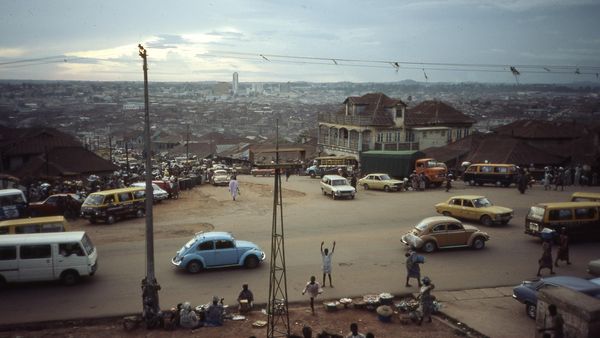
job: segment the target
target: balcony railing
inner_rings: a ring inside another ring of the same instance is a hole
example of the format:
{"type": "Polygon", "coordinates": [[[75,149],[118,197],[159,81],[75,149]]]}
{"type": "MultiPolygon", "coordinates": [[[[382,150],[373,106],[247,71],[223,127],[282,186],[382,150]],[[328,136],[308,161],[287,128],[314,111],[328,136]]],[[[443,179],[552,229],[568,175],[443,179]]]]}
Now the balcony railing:
{"type": "Polygon", "coordinates": [[[341,125],[366,126],[381,125],[388,125],[387,123],[379,122],[374,121],[372,117],[368,116],[350,116],[334,113],[318,113],[318,121],[320,122],[336,124],[341,125]]]}
{"type": "Polygon", "coordinates": [[[417,142],[413,142],[411,143],[375,143],[374,148],[374,150],[399,151],[410,150],[419,150],[419,143],[417,142]]]}

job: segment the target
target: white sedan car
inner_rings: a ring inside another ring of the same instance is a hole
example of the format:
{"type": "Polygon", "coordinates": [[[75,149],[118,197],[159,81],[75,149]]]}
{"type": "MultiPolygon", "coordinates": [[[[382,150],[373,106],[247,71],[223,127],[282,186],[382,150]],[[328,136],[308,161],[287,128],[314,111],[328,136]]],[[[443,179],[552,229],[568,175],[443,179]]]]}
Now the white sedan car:
{"type": "Polygon", "coordinates": [[[220,169],[213,171],[212,181],[211,183],[216,186],[219,185],[223,185],[227,186],[228,185],[230,181],[230,176],[229,174],[226,170],[220,169]]]}
{"type": "MultiPolygon", "coordinates": [[[[168,199],[169,195],[168,192],[159,187],[156,183],[152,183],[153,191],[153,201],[157,203],[158,203],[166,199],[168,199]]],[[[129,186],[134,187],[140,187],[145,188],[146,185],[145,182],[135,182],[137,183],[133,183],[129,186]]]]}

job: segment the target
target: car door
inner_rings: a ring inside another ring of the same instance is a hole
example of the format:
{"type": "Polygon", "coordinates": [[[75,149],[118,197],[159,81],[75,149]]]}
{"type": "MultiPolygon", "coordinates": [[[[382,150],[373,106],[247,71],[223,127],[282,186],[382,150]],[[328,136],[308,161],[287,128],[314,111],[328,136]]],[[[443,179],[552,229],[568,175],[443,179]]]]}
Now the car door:
{"type": "Polygon", "coordinates": [[[459,246],[466,245],[468,239],[468,235],[461,223],[457,223],[453,222],[446,225],[446,235],[448,246],[459,246]]]}
{"type": "Polygon", "coordinates": [[[206,267],[210,267],[215,266],[215,259],[214,242],[211,240],[206,240],[206,241],[199,243],[196,248],[196,254],[200,256],[204,262],[204,263],[206,267]]]}
{"type": "Polygon", "coordinates": [[[463,216],[462,217],[473,220],[477,220],[480,218],[477,216],[478,212],[474,205],[472,201],[468,199],[463,199],[462,203],[463,207],[462,208],[462,212],[463,216]]]}
{"type": "Polygon", "coordinates": [[[448,246],[448,239],[446,229],[446,224],[438,224],[434,226],[433,227],[431,231],[431,236],[432,236],[436,239],[438,247],[440,248],[448,246]]]}
{"type": "Polygon", "coordinates": [[[53,248],[58,251],[53,252],[54,276],[56,279],[60,278],[60,274],[67,269],[75,269],[78,271],[85,271],[87,268],[88,260],[82,247],[79,242],[71,242],[69,243],[61,243],[53,248]]]}
{"type": "Polygon", "coordinates": [[[235,244],[232,240],[224,239],[215,240],[215,264],[221,266],[237,264],[238,260],[237,247],[236,249],[235,244]]]}
{"type": "Polygon", "coordinates": [[[25,282],[28,281],[34,281],[49,280],[53,279],[53,268],[52,249],[50,244],[30,244],[26,245],[21,245],[19,249],[20,260],[19,265],[19,281],[25,282]]]}
{"type": "Polygon", "coordinates": [[[448,203],[448,210],[451,214],[452,216],[457,217],[463,217],[462,199],[458,198],[452,198],[448,203]]]}
{"type": "Polygon", "coordinates": [[[0,246],[0,269],[4,278],[8,282],[14,282],[18,281],[19,277],[19,262],[17,259],[17,246],[13,245],[6,246],[0,246]]]}

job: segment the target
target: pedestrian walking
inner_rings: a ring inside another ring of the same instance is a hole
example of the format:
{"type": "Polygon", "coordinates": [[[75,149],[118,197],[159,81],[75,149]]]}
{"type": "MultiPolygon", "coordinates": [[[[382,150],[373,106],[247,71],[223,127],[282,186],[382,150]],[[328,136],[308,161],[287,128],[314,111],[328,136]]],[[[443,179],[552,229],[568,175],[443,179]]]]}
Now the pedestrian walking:
{"type": "Polygon", "coordinates": [[[291,171],[290,169],[286,169],[285,173],[286,181],[286,182],[288,181],[290,176],[291,176],[291,171]]]}
{"type": "Polygon", "coordinates": [[[558,267],[558,262],[559,260],[567,262],[567,266],[571,264],[569,256],[569,238],[565,227],[562,227],[560,233],[559,242],[559,246],[556,259],[554,263],[555,266],[558,267]]]}
{"type": "Polygon", "coordinates": [[[330,285],[330,287],[333,287],[332,282],[331,272],[332,268],[332,256],[334,252],[336,244],[334,240],[333,245],[331,252],[329,252],[328,248],[323,249],[324,242],[322,240],[321,247],[322,265],[323,277],[323,281],[322,286],[325,287],[326,283],[325,278],[327,274],[329,279],[330,285]]]}
{"type": "Polygon", "coordinates": [[[541,276],[540,272],[541,272],[542,269],[546,268],[550,269],[550,274],[555,274],[553,270],[552,248],[549,240],[545,240],[542,244],[542,246],[543,252],[541,257],[538,261],[539,266],[537,274],[537,276],[541,276]]]}
{"type": "Polygon", "coordinates": [[[548,169],[545,171],[544,178],[544,183],[543,181],[544,186],[544,190],[551,190],[552,176],[552,175],[548,169]]]}
{"type": "Polygon", "coordinates": [[[422,172],[419,176],[419,189],[420,191],[424,191],[426,189],[427,183],[427,179],[423,173],[422,172]]]}
{"type": "Polygon", "coordinates": [[[518,189],[521,194],[524,194],[527,188],[528,184],[528,176],[524,170],[522,170],[518,180],[518,184],[517,185],[518,189]]]}
{"type": "Polygon", "coordinates": [[[314,300],[321,292],[322,294],[322,289],[320,285],[316,280],[315,276],[311,276],[309,281],[302,292],[302,295],[308,294],[310,298],[310,305],[313,316],[315,313],[314,304],[314,300]]]}
{"type": "Polygon", "coordinates": [[[357,187],[357,179],[355,174],[353,173],[351,176],[350,183],[353,188],[355,188],[355,192],[357,192],[356,185],[357,187]]]}
{"type": "Polygon", "coordinates": [[[233,201],[237,200],[236,199],[236,198],[240,192],[239,188],[239,184],[236,178],[236,176],[232,176],[229,183],[229,191],[232,197],[233,201]]]}
{"type": "Polygon", "coordinates": [[[412,287],[409,283],[410,278],[416,278],[418,283],[418,287],[421,287],[421,280],[420,265],[424,260],[422,256],[418,256],[416,252],[411,250],[405,254],[406,258],[406,265],[407,273],[405,287],[412,287]]]}
{"type": "Polygon", "coordinates": [[[432,322],[432,318],[431,316],[434,310],[433,296],[431,295],[431,291],[436,287],[432,284],[430,278],[426,276],[422,281],[423,285],[420,290],[420,292],[417,298],[419,299],[421,308],[422,315],[420,320],[418,324],[420,326],[426,316],[428,318],[428,322],[432,322]]]}
{"type": "Polygon", "coordinates": [[[565,176],[564,169],[561,167],[560,166],[554,178],[555,183],[555,187],[554,190],[558,190],[558,187],[562,188],[559,190],[563,191],[564,190],[564,186],[565,176]]]}
{"type": "Polygon", "coordinates": [[[444,191],[449,192],[452,187],[451,183],[452,181],[452,174],[448,173],[446,176],[446,182],[445,186],[446,190],[444,191]]]}

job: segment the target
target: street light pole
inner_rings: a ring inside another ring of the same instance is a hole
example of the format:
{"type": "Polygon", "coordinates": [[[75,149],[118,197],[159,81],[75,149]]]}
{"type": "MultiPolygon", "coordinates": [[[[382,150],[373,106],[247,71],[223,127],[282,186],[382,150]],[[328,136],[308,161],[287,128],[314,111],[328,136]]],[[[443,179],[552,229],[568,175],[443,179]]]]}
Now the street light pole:
{"type": "Polygon", "coordinates": [[[144,134],[145,170],[145,185],[146,239],[146,277],[141,281],[143,304],[143,319],[148,329],[156,328],[160,323],[159,312],[160,310],[158,293],[160,286],[157,282],[155,275],[154,264],[153,222],[153,208],[152,168],[151,155],[149,105],[147,66],[147,53],[143,46],[139,44],[139,55],[143,60],[144,82],[145,113],[144,134]]]}

